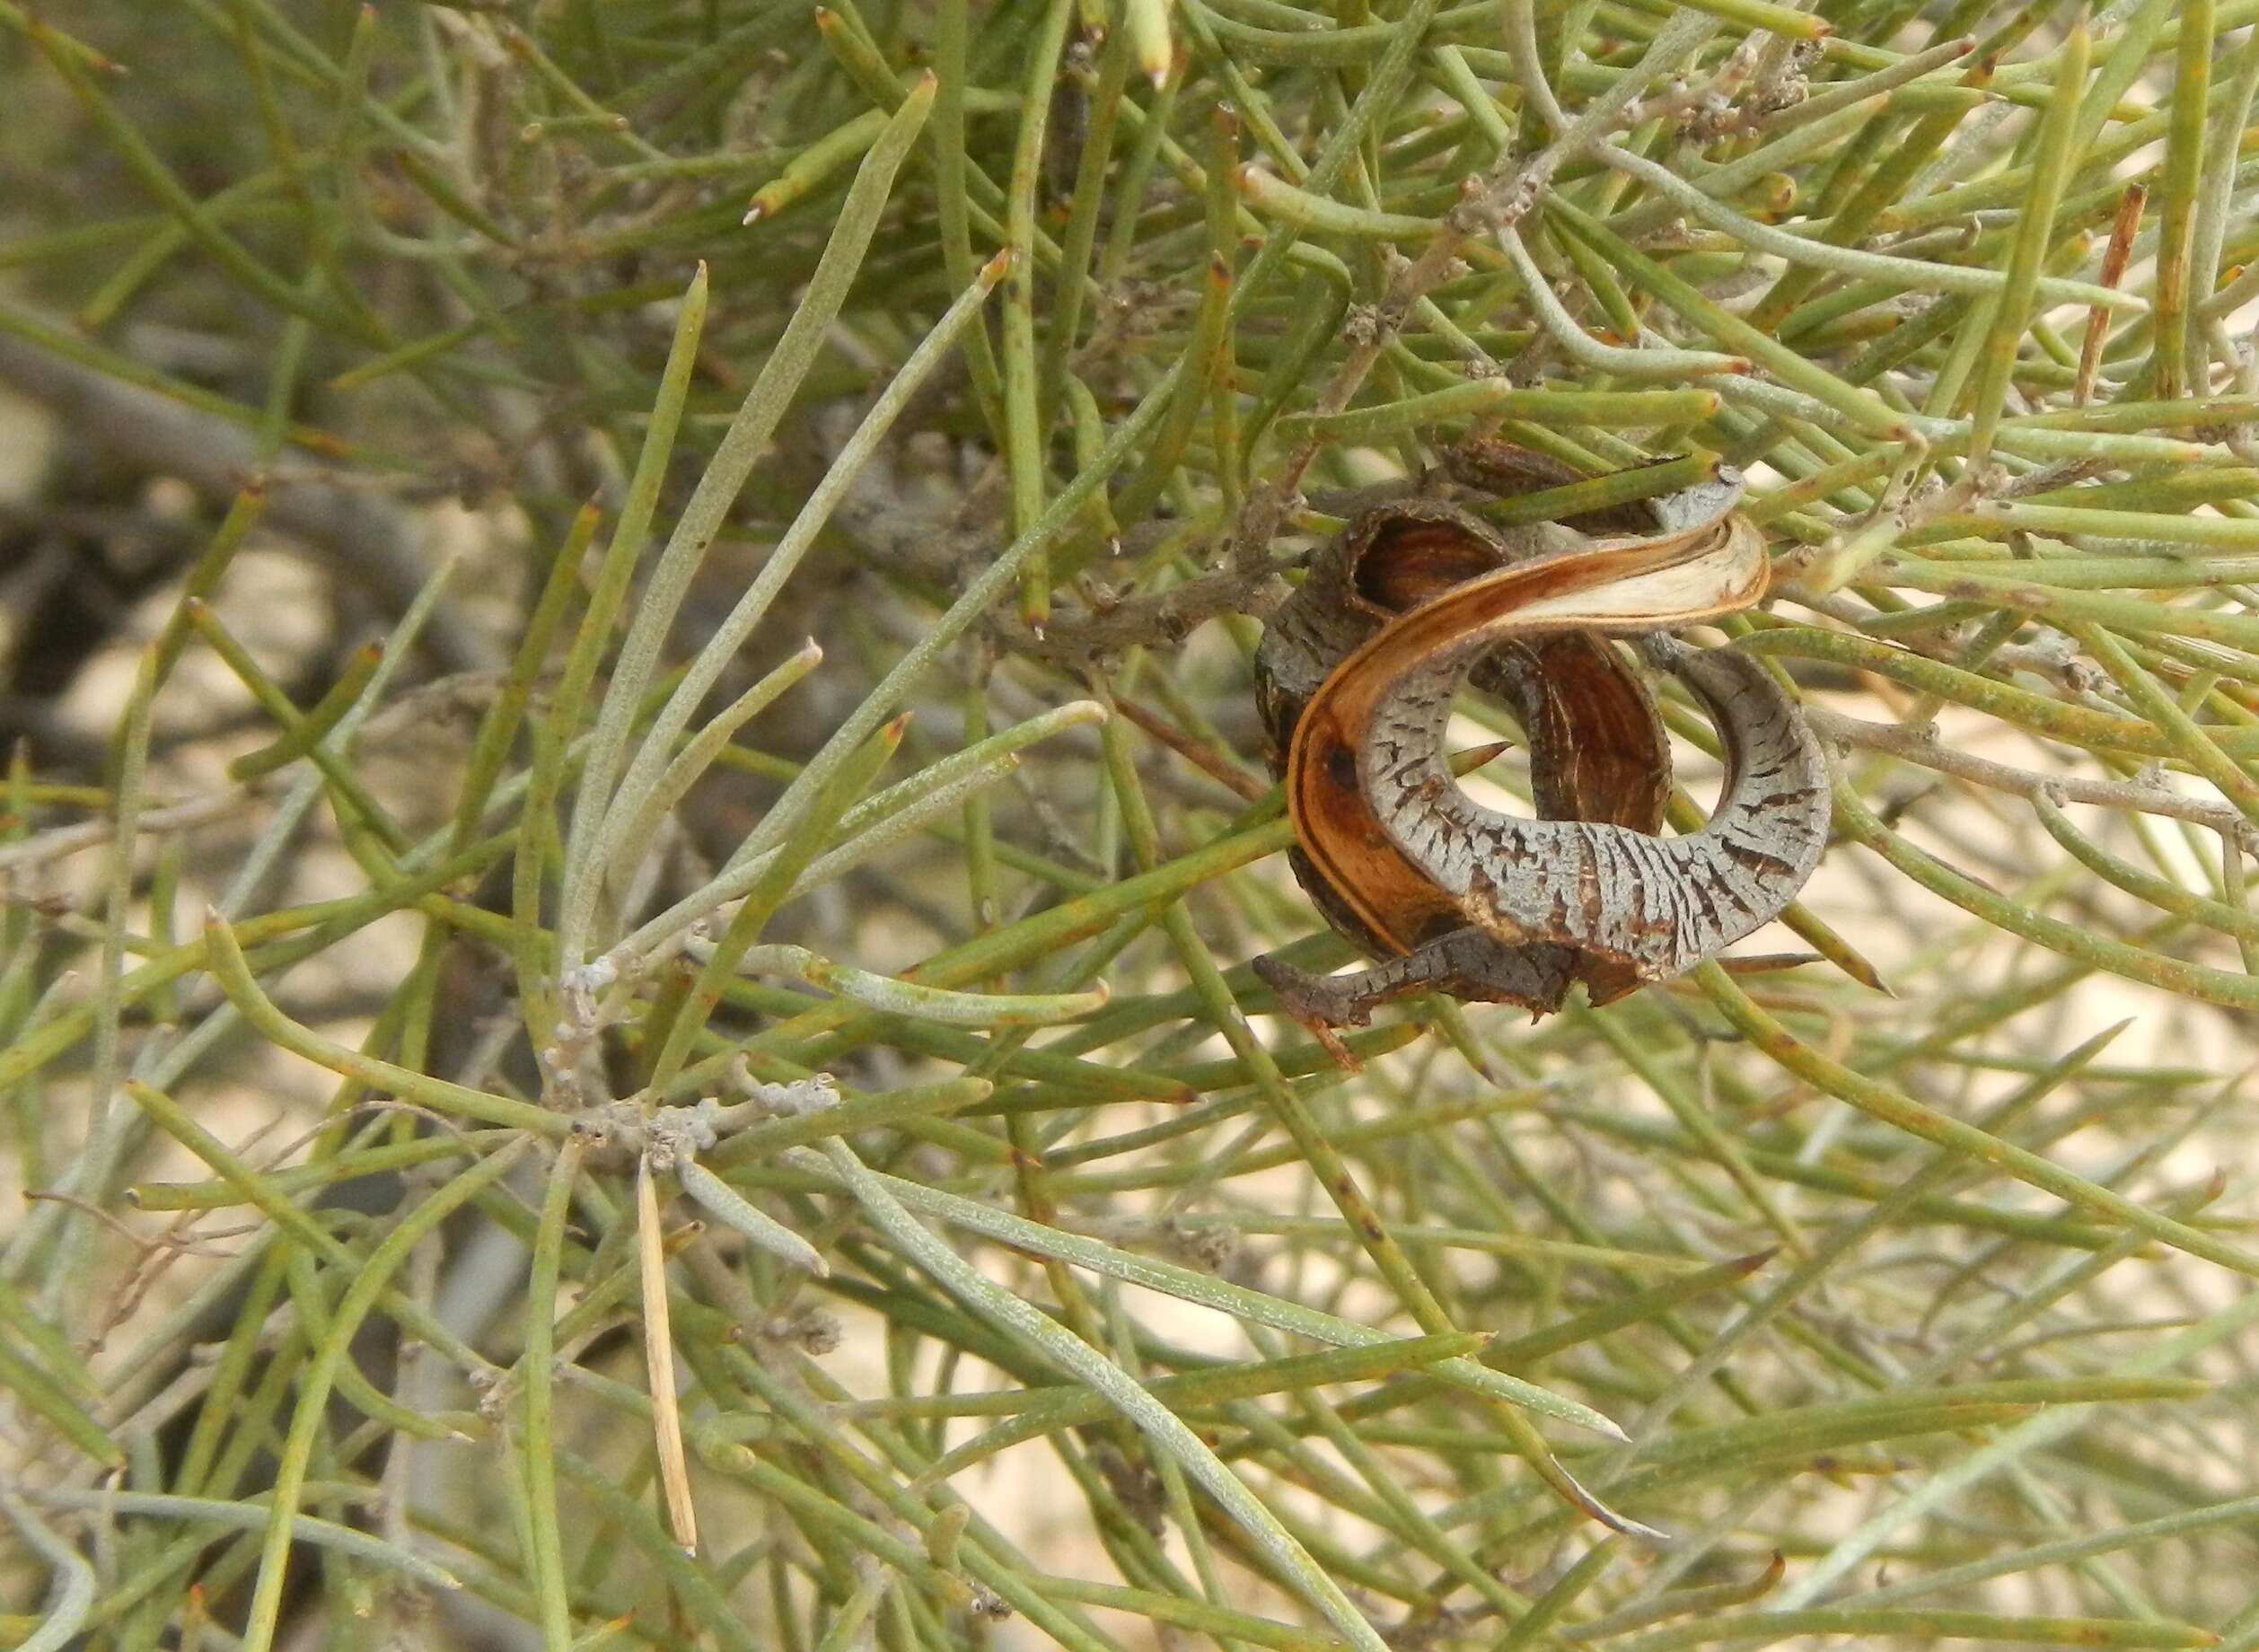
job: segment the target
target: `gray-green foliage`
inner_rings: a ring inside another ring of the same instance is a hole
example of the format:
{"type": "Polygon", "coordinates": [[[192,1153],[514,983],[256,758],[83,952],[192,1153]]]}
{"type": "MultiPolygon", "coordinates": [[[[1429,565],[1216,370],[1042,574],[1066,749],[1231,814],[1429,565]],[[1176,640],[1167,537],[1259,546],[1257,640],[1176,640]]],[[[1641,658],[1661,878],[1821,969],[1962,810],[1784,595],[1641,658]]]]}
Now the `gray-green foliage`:
{"type": "Polygon", "coordinates": [[[24,1209],[0,1238],[4,1646],[1133,1647],[1665,1648],[1846,1636],[2126,1647],[2259,1647],[2246,1095],[2237,1081],[2259,937],[2245,890],[2259,804],[2259,277],[2249,144],[2259,4],[1598,0],[993,0],[805,7],[776,0],[196,1],[1,7],[1,377],[56,409],[66,449],[200,487],[211,518],[148,602],[100,774],[20,751],[0,795],[0,1095],[24,1209]],[[1314,538],[1470,432],[1535,447],[1588,478],[1499,512],[1543,521],[1739,465],[1776,556],[1772,601],[1725,629],[1796,682],[1836,759],[1836,844],[1790,930],[1794,973],[1721,969],[1542,1025],[1437,1000],[1350,1035],[1352,1075],[1277,1011],[1246,960],[1349,961],[1290,883],[1247,689],[1255,621],[1314,538]],[[251,546],[326,558],[334,646],[316,681],[242,641],[251,546]],[[404,780],[385,743],[446,702],[472,713],[443,761],[404,780]],[[513,614],[427,551],[453,508],[513,614]],[[333,1086],[254,1144],[278,1071],[333,1086]],[[207,705],[227,682],[259,730],[249,750],[207,705]]]}

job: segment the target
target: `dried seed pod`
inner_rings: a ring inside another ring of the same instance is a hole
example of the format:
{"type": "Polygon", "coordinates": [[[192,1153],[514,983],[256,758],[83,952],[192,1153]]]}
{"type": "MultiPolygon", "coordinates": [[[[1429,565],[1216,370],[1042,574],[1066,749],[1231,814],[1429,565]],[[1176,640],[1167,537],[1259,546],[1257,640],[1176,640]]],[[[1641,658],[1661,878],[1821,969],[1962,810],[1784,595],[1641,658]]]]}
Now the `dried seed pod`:
{"type": "MultiPolygon", "coordinates": [[[[1291,1011],[1314,1024],[1361,1024],[1376,1004],[1421,990],[1553,1010],[1578,980],[1598,1003],[1692,968],[1775,917],[1795,895],[1824,848],[1830,805],[1825,765],[1795,705],[1753,660],[1651,635],[1746,607],[1763,594],[1768,565],[1761,535],[1736,511],[1739,479],[1728,477],[1655,502],[1643,532],[1622,532],[1551,551],[1509,540],[1478,518],[1444,500],[1411,501],[1367,514],[1317,556],[1305,585],[1279,610],[1257,656],[1258,697],[1297,829],[1296,874],[1335,929],[1383,962],[1357,977],[1318,979],[1266,959],[1257,966],[1291,1011]],[[1669,785],[1669,751],[1651,692],[1609,636],[1642,638],[1650,663],[1678,676],[1711,711],[1727,748],[1728,784],[1712,821],[1684,838],[1659,836],[1669,785]],[[1454,697],[1468,682],[1510,703],[1528,733],[1536,820],[1488,811],[1461,791],[1442,756],[1442,734],[1454,697]]],[[[1506,476],[1494,450],[1452,472],[1487,486],[1560,479],[1525,463],[1506,476]]]]}

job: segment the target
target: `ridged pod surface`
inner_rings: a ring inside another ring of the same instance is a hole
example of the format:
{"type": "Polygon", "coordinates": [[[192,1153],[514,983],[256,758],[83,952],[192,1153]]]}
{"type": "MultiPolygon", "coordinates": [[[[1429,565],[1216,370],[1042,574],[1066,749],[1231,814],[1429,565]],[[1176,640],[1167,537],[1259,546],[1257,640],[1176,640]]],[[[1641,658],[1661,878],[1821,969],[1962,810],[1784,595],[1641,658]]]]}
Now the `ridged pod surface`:
{"type": "MultiPolygon", "coordinates": [[[[1269,958],[1257,966],[1293,1013],[1319,1024],[1361,1024],[1377,1004],[1425,990],[1553,1011],[1578,980],[1601,1003],[1694,967],[1779,916],[1809,875],[1825,845],[1830,813],[1827,765],[1794,702],[1754,661],[1731,651],[1695,649],[1665,633],[1749,606],[1763,595],[1769,565],[1761,534],[1737,510],[1739,478],[1730,474],[1642,506],[1643,523],[1620,510],[1570,523],[1599,536],[1551,549],[1503,534],[1462,504],[1429,497],[1367,511],[1316,556],[1307,581],[1275,616],[1256,658],[1258,699],[1296,828],[1295,874],[1333,927],[1381,962],[1355,976],[1319,979],[1269,958]],[[1671,778],[1668,747],[1648,684],[1611,637],[1636,638],[1649,664],[1677,676],[1710,712],[1724,742],[1727,775],[1717,811],[1701,830],[1680,837],[1660,835],[1671,778]],[[1467,682],[1508,703],[1526,730],[1536,819],[1499,813],[1468,797],[1447,768],[1442,741],[1454,697],[1467,682]]],[[[1550,478],[1535,457],[1491,445],[1458,458],[1453,476],[1486,491],[1550,478]]]]}

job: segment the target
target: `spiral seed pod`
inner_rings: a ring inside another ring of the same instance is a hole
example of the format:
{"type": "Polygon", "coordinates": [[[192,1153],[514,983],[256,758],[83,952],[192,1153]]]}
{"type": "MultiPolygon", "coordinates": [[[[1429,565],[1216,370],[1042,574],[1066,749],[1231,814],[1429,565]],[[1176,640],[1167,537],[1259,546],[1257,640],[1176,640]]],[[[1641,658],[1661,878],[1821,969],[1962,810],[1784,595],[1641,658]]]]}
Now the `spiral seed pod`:
{"type": "MultiPolygon", "coordinates": [[[[1549,551],[1512,542],[1461,504],[1430,498],[1393,504],[1361,516],[1315,558],[1308,581],[1277,613],[1256,658],[1258,699],[1297,830],[1293,869],[1332,927],[1381,962],[1358,976],[1321,980],[1268,959],[1257,965],[1292,1013],[1316,1025],[1361,1024],[1377,1004],[1425,990],[1553,1011],[1578,980],[1599,1004],[1694,967],[1772,919],[1792,901],[1824,848],[1830,810],[1826,764],[1793,700],[1752,660],[1727,651],[1697,649],[1659,634],[1747,607],[1762,597],[1769,567],[1761,534],[1737,510],[1739,478],[1730,474],[1651,503],[1645,527],[1549,551]],[[1610,637],[1639,638],[1649,664],[1677,675],[1712,714],[1727,749],[1727,781],[1717,812],[1698,832],[1660,836],[1670,785],[1669,750],[1648,682],[1610,637]],[[1536,819],[1484,809],[1458,787],[1441,747],[1453,698],[1468,683],[1508,703],[1527,732],[1536,819]]],[[[1492,488],[1512,482],[1495,447],[1453,471],[1492,488]]]]}

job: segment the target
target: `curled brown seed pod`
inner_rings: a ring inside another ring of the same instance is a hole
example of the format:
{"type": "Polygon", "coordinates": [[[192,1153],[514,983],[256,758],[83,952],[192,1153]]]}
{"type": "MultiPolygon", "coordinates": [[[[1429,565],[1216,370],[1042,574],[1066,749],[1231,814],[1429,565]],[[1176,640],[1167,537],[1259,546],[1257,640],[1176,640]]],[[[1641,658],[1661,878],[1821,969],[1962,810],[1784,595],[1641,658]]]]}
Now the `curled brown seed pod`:
{"type": "MultiPolygon", "coordinates": [[[[1647,523],[1551,553],[1513,541],[1453,503],[1417,499],[1367,513],[1316,557],[1308,581],[1277,613],[1255,662],[1259,700],[1296,827],[1295,873],[1330,923],[1380,962],[1355,976],[1318,979],[1268,958],[1256,966],[1292,1014],[1315,1026],[1364,1024],[1375,1006],[1420,991],[1554,1010],[1578,980],[1601,1003],[1693,967],[1780,915],[1818,861],[1830,819],[1826,766],[1795,704],[1755,662],[1728,651],[1694,649],[1661,633],[1745,608],[1762,597],[1769,566],[1761,535],[1736,510],[1738,479],[1729,475],[1654,503],[1647,523]],[[1648,663],[1680,678],[1713,716],[1726,746],[1728,777],[1718,810],[1702,830],[1677,838],[1660,836],[1671,765],[1652,691],[1609,637],[1639,638],[1648,663]],[[1535,820],[1482,808],[1457,786],[1440,744],[1454,696],[1468,682],[1510,703],[1528,734],[1535,820]]],[[[1500,471],[1493,453],[1461,477],[1496,488],[1500,471]]]]}

